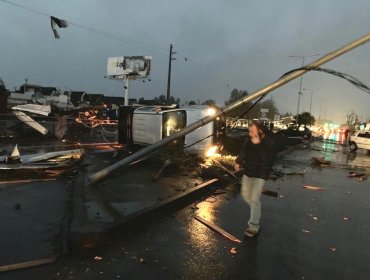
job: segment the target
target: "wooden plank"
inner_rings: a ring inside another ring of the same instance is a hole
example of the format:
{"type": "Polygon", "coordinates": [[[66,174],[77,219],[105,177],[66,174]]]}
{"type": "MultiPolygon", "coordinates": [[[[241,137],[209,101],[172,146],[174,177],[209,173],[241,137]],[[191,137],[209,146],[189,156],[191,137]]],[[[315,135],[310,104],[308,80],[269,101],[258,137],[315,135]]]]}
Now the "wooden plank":
{"type": "Polygon", "coordinates": [[[57,257],[52,257],[48,258],[42,259],[28,261],[19,263],[5,265],[1,265],[0,268],[0,272],[4,272],[14,270],[28,268],[46,264],[49,264],[55,262],[56,258],[57,257]]]}
{"type": "Polygon", "coordinates": [[[218,226],[214,224],[211,223],[203,218],[199,216],[194,216],[195,219],[219,233],[230,240],[236,243],[240,243],[243,242],[231,234],[227,232],[218,226]]]}
{"type": "Polygon", "coordinates": [[[324,188],[314,186],[306,185],[302,187],[305,189],[312,190],[324,190],[324,188]]]}
{"type": "Polygon", "coordinates": [[[57,179],[53,178],[48,178],[46,179],[28,179],[18,180],[4,181],[0,181],[0,185],[5,184],[13,184],[28,183],[44,181],[53,181],[57,179]]]}

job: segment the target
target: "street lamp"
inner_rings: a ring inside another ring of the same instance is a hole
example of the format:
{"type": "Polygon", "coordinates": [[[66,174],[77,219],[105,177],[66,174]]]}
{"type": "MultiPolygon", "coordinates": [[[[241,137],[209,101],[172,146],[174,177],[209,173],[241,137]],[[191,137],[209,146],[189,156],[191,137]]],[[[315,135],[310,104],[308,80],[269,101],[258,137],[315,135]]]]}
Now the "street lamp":
{"type": "MultiPolygon", "coordinates": [[[[299,111],[300,101],[300,97],[302,94],[302,89],[303,75],[301,75],[300,80],[298,96],[298,101],[296,117],[296,123],[298,127],[298,119],[299,111]]],[[[291,58],[301,58],[302,60],[302,68],[304,67],[305,59],[305,58],[310,57],[319,56],[320,54],[319,53],[315,54],[306,56],[290,55],[288,56],[291,58]]]]}
{"type": "Polygon", "coordinates": [[[311,93],[310,98],[310,106],[309,109],[310,107],[309,112],[311,115],[312,103],[313,94],[314,90],[312,89],[307,89],[303,88],[303,91],[310,91],[310,95],[311,93]]]}

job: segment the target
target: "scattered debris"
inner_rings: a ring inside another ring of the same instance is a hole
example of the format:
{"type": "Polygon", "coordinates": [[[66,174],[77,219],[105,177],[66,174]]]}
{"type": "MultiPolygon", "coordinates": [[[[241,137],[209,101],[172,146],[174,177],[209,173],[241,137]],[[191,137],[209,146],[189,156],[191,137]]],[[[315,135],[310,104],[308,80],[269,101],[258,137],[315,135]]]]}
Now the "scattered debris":
{"type": "Polygon", "coordinates": [[[313,186],[306,185],[302,187],[305,189],[312,190],[324,190],[324,188],[313,186]]]}
{"type": "Polygon", "coordinates": [[[310,231],[306,229],[302,229],[302,232],[305,233],[310,233],[310,231]]]}
{"type": "Polygon", "coordinates": [[[283,174],[288,175],[297,175],[304,176],[306,171],[302,171],[300,172],[286,172],[283,174]]]}
{"type": "Polygon", "coordinates": [[[310,213],[308,214],[314,221],[318,221],[318,217],[314,216],[312,216],[314,215],[310,213]]]}
{"type": "Polygon", "coordinates": [[[316,165],[325,165],[327,166],[331,164],[331,162],[324,159],[326,158],[323,157],[312,157],[311,160],[311,164],[316,165]]]}
{"type": "Polygon", "coordinates": [[[349,178],[357,178],[358,183],[359,182],[362,182],[366,180],[367,180],[369,175],[365,173],[360,173],[352,171],[346,176],[349,178]]]}
{"type": "Polygon", "coordinates": [[[238,179],[238,177],[231,171],[223,165],[218,161],[216,159],[212,159],[213,161],[214,162],[224,170],[235,179],[238,179]]]}
{"type": "Polygon", "coordinates": [[[330,247],[330,249],[333,253],[334,252],[336,251],[336,247],[330,247]]]}
{"type": "Polygon", "coordinates": [[[5,170],[31,169],[43,169],[55,167],[59,167],[71,164],[71,160],[81,159],[84,153],[83,149],[66,150],[62,151],[33,154],[21,156],[18,149],[17,144],[10,156],[0,156],[0,169],[5,170]]]}
{"type": "Polygon", "coordinates": [[[95,255],[94,260],[99,261],[101,261],[103,258],[100,256],[96,256],[95,255]]]}
{"type": "Polygon", "coordinates": [[[154,181],[158,180],[163,171],[171,162],[169,159],[167,159],[162,166],[158,172],[154,175],[153,180],[154,181]]]}
{"type": "Polygon", "coordinates": [[[223,195],[228,193],[226,192],[228,191],[217,189],[214,193],[215,196],[219,195],[223,195]]]}
{"type": "Polygon", "coordinates": [[[277,192],[265,189],[263,189],[262,193],[269,196],[274,197],[278,197],[278,193],[277,192]]]}
{"type": "Polygon", "coordinates": [[[272,173],[270,174],[270,178],[273,180],[275,180],[279,178],[284,177],[285,173],[279,170],[273,169],[272,173]]]}
{"type": "Polygon", "coordinates": [[[350,172],[349,173],[347,176],[348,178],[352,178],[361,177],[367,175],[364,173],[350,172]]]}
{"type": "Polygon", "coordinates": [[[195,205],[192,205],[190,208],[195,211],[199,209],[200,208],[195,205]]]}
{"type": "Polygon", "coordinates": [[[240,240],[234,236],[224,230],[216,225],[215,225],[211,223],[199,216],[194,216],[195,219],[219,233],[230,240],[237,243],[241,243],[241,240],[240,240]]]}
{"type": "Polygon", "coordinates": [[[364,182],[363,181],[367,180],[369,175],[367,174],[364,175],[358,178],[359,183],[360,182],[364,182]]]}
{"type": "Polygon", "coordinates": [[[48,130],[43,126],[33,119],[23,112],[19,111],[13,111],[13,114],[20,120],[36,130],[44,135],[48,134],[48,130]]]}
{"type": "Polygon", "coordinates": [[[230,250],[230,253],[235,254],[237,253],[236,247],[232,247],[230,250]]]}
{"type": "Polygon", "coordinates": [[[48,178],[46,179],[30,179],[18,180],[4,181],[0,181],[0,185],[7,184],[14,184],[29,183],[42,181],[46,181],[57,180],[54,178],[48,178]]]}
{"type": "Polygon", "coordinates": [[[217,200],[217,198],[213,196],[209,196],[211,197],[207,197],[205,201],[211,203],[215,203],[217,200]]]}
{"type": "Polygon", "coordinates": [[[348,221],[350,219],[347,217],[343,217],[344,222],[345,221],[348,221]]]}
{"type": "Polygon", "coordinates": [[[49,258],[41,259],[23,262],[22,263],[18,263],[5,265],[1,265],[0,268],[0,272],[4,272],[14,270],[28,268],[37,266],[45,264],[49,264],[54,262],[56,261],[56,257],[51,257],[49,258]]]}

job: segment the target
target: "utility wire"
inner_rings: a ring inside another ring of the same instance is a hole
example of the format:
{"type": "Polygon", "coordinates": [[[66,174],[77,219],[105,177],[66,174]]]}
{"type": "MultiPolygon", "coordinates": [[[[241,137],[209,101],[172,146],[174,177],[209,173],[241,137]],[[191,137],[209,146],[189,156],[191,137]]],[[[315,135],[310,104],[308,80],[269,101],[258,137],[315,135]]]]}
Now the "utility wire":
{"type": "MultiPolygon", "coordinates": [[[[293,72],[303,70],[309,70],[318,71],[330,74],[346,80],[359,89],[369,94],[370,94],[370,88],[356,78],[348,74],[342,73],[341,72],[330,69],[315,67],[301,67],[287,72],[281,76],[281,78],[293,72]]],[[[241,114],[238,117],[233,123],[230,127],[232,129],[239,119],[245,115],[265,97],[268,93],[263,95],[245,111],[241,114]]],[[[211,134],[206,137],[187,146],[186,148],[198,143],[214,135],[215,134],[211,134]]]]}
{"type": "MultiPolygon", "coordinates": [[[[114,39],[125,44],[130,45],[134,47],[143,47],[150,50],[154,49],[163,56],[167,57],[168,53],[168,49],[155,45],[134,40],[120,36],[95,28],[83,25],[72,21],[66,20],[69,24],[78,28],[110,38],[114,39]]],[[[43,12],[8,0],[0,0],[0,2],[15,6],[15,7],[23,9],[33,13],[47,17],[51,17],[52,15],[43,12]]],[[[177,56],[181,56],[181,58],[185,61],[187,65],[199,71],[203,71],[200,64],[193,60],[188,56],[181,51],[176,50],[177,56]]]]}
{"type": "Polygon", "coordinates": [[[346,80],[359,89],[369,94],[370,94],[370,88],[365,84],[360,81],[356,78],[348,74],[347,74],[337,71],[331,69],[315,67],[303,67],[295,69],[294,69],[288,72],[281,76],[283,77],[293,72],[299,71],[301,70],[318,71],[330,74],[346,80]]]}
{"type": "MultiPolygon", "coordinates": [[[[149,48],[153,48],[160,52],[164,55],[167,55],[167,50],[161,47],[155,45],[142,42],[122,37],[123,36],[117,36],[108,32],[94,28],[83,25],[80,24],[72,21],[66,20],[69,24],[85,30],[112,38],[113,38],[124,43],[135,47],[142,46],[149,48]]],[[[36,14],[48,17],[51,17],[52,15],[45,13],[35,9],[30,8],[26,6],[7,0],[0,0],[1,2],[12,5],[16,7],[21,8],[30,12],[32,12],[36,14]]]]}

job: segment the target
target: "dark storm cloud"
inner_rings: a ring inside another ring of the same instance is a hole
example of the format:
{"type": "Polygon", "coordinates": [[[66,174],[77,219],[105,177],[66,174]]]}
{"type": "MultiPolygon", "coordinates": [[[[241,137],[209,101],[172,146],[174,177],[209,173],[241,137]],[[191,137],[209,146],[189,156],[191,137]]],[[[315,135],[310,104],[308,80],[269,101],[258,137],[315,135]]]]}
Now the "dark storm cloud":
{"type": "MultiPolygon", "coordinates": [[[[166,87],[169,44],[173,42],[177,59],[173,64],[172,94],[184,101],[214,99],[221,105],[227,98],[232,88],[246,89],[252,92],[279,78],[284,73],[301,65],[302,59],[289,59],[289,55],[307,56],[317,53],[326,54],[369,32],[370,20],[367,13],[370,9],[370,2],[366,0],[350,1],[342,0],[312,1],[275,1],[271,0],[253,1],[193,1],[148,0],[126,1],[111,0],[101,1],[53,1],[41,0],[27,1],[12,1],[49,15],[65,19],[71,23],[69,27],[60,31],[61,39],[55,40],[50,29],[50,19],[46,16],[5,3],[0,0],[0,50],[1,76],[9,88],[19,86],[27,77],[29,82],[68,89],[85,90],[113,95],[123,94],[123,83],[104,79],[107,58],[111,56],[153,55],[152,81],[148,83],[133,81],[130,87],[130,96],[151,98],[166,93],[166,87]]],[[[365,118],[370,117],[366,106],[369,96],[343,81],[325,74],[309,73],[303,77],[303,88],[314,89],[312,110],[315,115],[325,110],[327,117],[343,120],[346,111],[354,110],[365,118]]],[[[348,73],[368,84],[370,67],[368,63],[370,49],[368,44],[324,66],[348,73]]],[[[272,93],[282,113],[289,111],[295,113],[297,106],[298,81],[294,81],[272,93]]],[[[307,95],[302,97],[301,109],[307,109],[310,99],[307,95]]],[[[308,63],[315,58],[307,58],[308,63]]]]}

